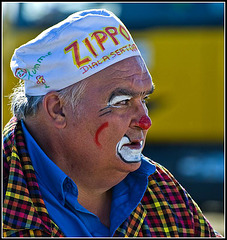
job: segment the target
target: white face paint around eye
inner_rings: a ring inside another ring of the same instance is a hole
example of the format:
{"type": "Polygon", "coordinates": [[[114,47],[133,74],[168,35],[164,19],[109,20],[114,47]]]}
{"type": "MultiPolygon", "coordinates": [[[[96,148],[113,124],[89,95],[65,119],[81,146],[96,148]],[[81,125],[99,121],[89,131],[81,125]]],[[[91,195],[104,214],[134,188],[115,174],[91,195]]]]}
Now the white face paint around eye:
{"type": "Polygon", "coordinates": [[[142,141],[137,145],[140,145],[136,148],[134,148],[130,147],[131,142],[129,138],[125,135],[118,143],[116,147],[116,152],[118,157],[119,156],[124,162],[131,163],[140,162],[141,160],[141,155],[143,143],[142,141]]]}
{"type": "Polygon", "coordinates": [[[116,106],[116,104],[119,104],[124,101],[125,101],[129,100],[133,97],[129,95],[118,95],[120,96],[115,96],[110,100],[109,105],[112,107],[122,107],[119,105],[120,106],[116,106]]]}

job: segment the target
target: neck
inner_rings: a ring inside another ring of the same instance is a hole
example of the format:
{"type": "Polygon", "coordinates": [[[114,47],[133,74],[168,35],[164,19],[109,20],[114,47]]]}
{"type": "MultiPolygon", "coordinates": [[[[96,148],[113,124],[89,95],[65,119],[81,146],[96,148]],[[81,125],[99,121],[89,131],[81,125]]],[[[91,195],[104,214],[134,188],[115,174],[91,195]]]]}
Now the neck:
{"type": "Polygon", "coordinates": [[[78,187],[79,192],[78,197],[78,202],[89,211],[93,213],[99,218],[101,223],[108,227],[110,226],[110,213],[111,207],[112,193],[112,189],[102,193],[99,193],[91,191],[91,188],[89,191],[85,191],[82,189],[78,187]]]}
{"type": "Polygon", "coordinates": [[[112,197],[112,188],[125,178],[127,175],[122,176],[118,178],[112,178],[115,179],[110,181],[110,177],[106,178],[102,176],[102,179],[96,179],[98,178],[94,177],[98,175],[93,175],[93,176],[88,174],[86,177],[80,178],[71,176],[71,177],[76,184],[78,189],[78,202],[89,211],[96,215],[105,226],[108,227],[110,226],[110,216],[112,197]],[[117,181],[115,180],[118,179],[117,181]]]}
{"type": "Polygon", "coordinates": [[[110,216],[112,197],[112,188],[124,179],[128,175],[124,173],[120,177],[117,173],[112,173],[115,175],[108,174],[108,176],[104,173],[105,174],[89,173],[80,174],[71,174],[70,176],[72,180],[76,183],[78,190],[78,202],[89,211],[96,215],[100,219],[101,223],[108,227],[110,226],[110,216]],[[109,176],[116,176],[112,178],[109,176]]]}

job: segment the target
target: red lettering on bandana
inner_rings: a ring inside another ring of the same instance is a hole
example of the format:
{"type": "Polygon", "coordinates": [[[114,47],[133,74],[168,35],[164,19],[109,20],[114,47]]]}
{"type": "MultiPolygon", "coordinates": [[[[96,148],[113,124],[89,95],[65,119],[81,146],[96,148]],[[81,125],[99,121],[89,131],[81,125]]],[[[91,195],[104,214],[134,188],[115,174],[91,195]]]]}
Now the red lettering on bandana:
{"type": "Polygon", "coordinates": [[[124,38],[129,41],[130,40],[130,36],[127,30],[121,25],[119,25],[119,31],[124,38]]]}
{"type": "Polygon", "coordinates": [[[118,46],[119,42],[114,36],[118,34],[117,28],[115,27],[106,27],[105,29],[106,33],[110,36],[116,46],[117,44],[118,46]]]}
{"type": "Polygon", "coordinates": [[[95,37],[95,38],[97,42],[97,43],[102,51],[106,50],[105,49],[103,45],[103,44],[107,39],[108,37],[106,33],[102,31],[95,31],[92,35],[91,37],[95,37]],[[99,36],[102,35],[101,37],[99,36]]]}
{"type": "Polygon", "coordinates": [[[98,55],[95,51],[94,47],[92,45],[88,39],[89,38],[85,38],[82,42],[83,42],[90,52],[91,52],[94,57],[97,57],[98,55]]]}
{"type": "Polygon", "coordinates": [[[72,43],[64,49],[65,53],[67,53],[67,52],[72,50],[73,53],[72,54],[73,60],[75,65],[79,68],[84,65],[91,61],[91,58],[89,57],[85,57],[82,59],[80,58],[80,54],[78,41],[75,41],[72,43]]]}
{"type": "MultiPolygon", "coordinates": [[[[97,66],[94,62],[95,59],[93,57],[97,58],[99,50],[95,48],[96,45],[92,41],[94,38],[102,52],[106,50],[107,49],[103,46],[106,44],[104,44],[108,39],[108,38],[112,40],[115,46],[119,45],[120,44],[120,40],[116,37],[116,35],[120,36],[121,35],[125,40],[130,41],[131,37],[129,33],[125,27],[121,25],[120,24],[118,28],[109,26],[110,27],[106,27],[102,30],[94,31],[93,33],[89,34],[90,38],[89,40],[89,37],[83,38],[82,42],[87,49],[87,53],[91,53],[93,55],[91,56],[80,57],[80,47],[81,42],[79,43],[77,39],[65,48],[64,49],[65,54],[71,51],[74,64],[75,65],[80,69],[84,70],[83,74],[93,67],[97,66]],[[88,64],[93,60],[92,66],[88,64]]],[[[138,51],[138,50],[135,44],[128,44],[124,46],[109,53],[107,51],[106,55],[97,60],[96,61],[98,65],[105,61],[120,55],[127,51],[138,51]],[[98,62],[101,61],[102,59],[102,62],[98,62]]],[[[82,49],[84,49],[83,47],[82,45],[82,49]]]]}

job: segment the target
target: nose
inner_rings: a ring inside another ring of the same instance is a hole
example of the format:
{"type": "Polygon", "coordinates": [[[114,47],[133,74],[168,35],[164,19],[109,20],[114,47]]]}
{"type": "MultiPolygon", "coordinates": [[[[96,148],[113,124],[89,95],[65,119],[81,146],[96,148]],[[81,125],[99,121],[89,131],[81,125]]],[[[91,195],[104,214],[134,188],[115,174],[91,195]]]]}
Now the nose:
{"type": "Polygon", "coordinates": [[[146,130],[148,130],[150,128],[151,124],[151,120],[147,115],[143,115],[145,116],[142,116],[138,123],[138,126],[143,129],[146,130]]]}
{"type": "Polygon", "coordinates": [[[148,130],[150,127],[152,123],[151,122],[151,118],[150,120],[149,116],[145,115],[143,115],[140,119],[139,121],[135,120],[133,121],[131,126],[138,127],[143,130],[148,130]]]}

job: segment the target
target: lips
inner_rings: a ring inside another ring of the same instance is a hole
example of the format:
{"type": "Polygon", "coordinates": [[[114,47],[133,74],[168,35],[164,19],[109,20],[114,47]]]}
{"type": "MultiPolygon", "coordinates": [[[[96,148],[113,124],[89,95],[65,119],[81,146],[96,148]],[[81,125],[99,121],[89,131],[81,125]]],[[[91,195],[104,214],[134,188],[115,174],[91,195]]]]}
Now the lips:
{"type": "Polygon", "coordinates": [[[133,142],[126,144],[125,144],[121,147],[128,147],[132,149],[141,149],[143,145],[143,141],[136,141],[138,142],[133,142]]]}
{"type": "Polygon", "coordinates": [[[142,148],[143,144],[143,140],[130,140],[128,136],[126,135],[122,138],[121,143],[120,147],[119,145],[120,148],[118,149],[122,149],[124,147],[128,147],[132,149],[138,149],[142,148]]]}
{"type": "Polygon", "coordinates": [[[143,145],[143,140],[130,140],[128,136],[126,134],[117,145],[117,153],[123,161],[128,162],[137,162],[141,161],[141,153],[143,145]]]}

